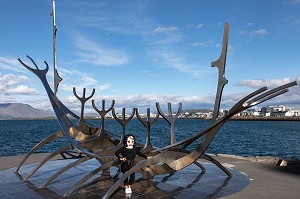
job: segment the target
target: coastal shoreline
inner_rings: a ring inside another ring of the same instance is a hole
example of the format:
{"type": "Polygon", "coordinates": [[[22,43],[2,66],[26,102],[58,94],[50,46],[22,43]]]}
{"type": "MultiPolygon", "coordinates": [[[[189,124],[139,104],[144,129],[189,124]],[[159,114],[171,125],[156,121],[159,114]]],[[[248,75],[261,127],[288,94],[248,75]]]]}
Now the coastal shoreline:
{"type": "MultiPolygon", "coordinates": [[[[300,117],[294,117],[296,116],[290,117],[275,117],[267,116],[269,117],[253,116],[252,117],[246,116],[234,116],[229,119],[229,120],[233,120],[250,121],[300,121],[300,117]]],[[[46,118],[0,118],[0,122],[1,120],[3,121],[16,120],[16,121],[21,120],[56,120],[56,118],[54,117],[48,117],[46,118]]],[[[180,117],[177,119],[198,119],[209,120],[212,118],[210,117],[180,117]]],[[[84,118],[87,120],[99,120],[99,118],[97,117],[88,117],[88,116],[84,118]]],[[[108,120],[112,120],[115,118],[104,118],[108,120]]],[[[138,119],[135,117],[133,117],[133,119],[138,119]]],[[[161,116],[160,118],[162,119],[161,116]]]]}
{"type": "Polygon", "coordinates": [[[230,119],[231,120],[236,120],[241,121],[245,120],[250,121],[300,121],[300,117],[239,117],[235,116],[230,119]]]}
{"type": "MultiPolygon", "coordinates": [[[[241,121],[293,121],[298,122],[300,121],[300,117],[257,117],[250,117],[242,116],[244,117],[235,116],[231,118],[228,120],[241,121]]],[[[181,117],[177,119],[198,119],[209,120],[212,119],[207,117],[203,118],[183,117],[181,117]]]]}

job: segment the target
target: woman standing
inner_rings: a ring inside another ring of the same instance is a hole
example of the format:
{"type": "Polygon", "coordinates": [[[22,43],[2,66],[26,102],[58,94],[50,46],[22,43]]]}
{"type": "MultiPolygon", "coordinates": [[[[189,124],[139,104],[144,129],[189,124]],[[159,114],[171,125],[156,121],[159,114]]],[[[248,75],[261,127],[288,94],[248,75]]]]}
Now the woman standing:
{"type": "MultiPolygon", "coordinates": [[[[134,160],[136,156],[137,155],[138,155],[146,159],[148,158],[136,148],[135,147],[135,139],[134,135],[130,134],[126,135],[125,134],[124,145],[114,153],[122,162],[121,165],[121,171],[123,174],[129,170],[134,166],[134,160]]],[[[124,182],[125,188],[125,193],[130,194],[132,193],[131,186],[133,184],[135,177],[135,173],[134,173],[130,175],[129,180],[127,177],[124,182]]]]}

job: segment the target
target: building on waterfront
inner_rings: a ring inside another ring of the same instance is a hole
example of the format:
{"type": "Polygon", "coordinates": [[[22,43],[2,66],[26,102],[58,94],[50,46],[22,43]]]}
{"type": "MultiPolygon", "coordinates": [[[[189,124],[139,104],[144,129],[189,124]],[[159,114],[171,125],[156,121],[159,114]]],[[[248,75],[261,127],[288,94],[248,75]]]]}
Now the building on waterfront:
{"type": "MultiPolygon", "coordinates": [[[[235,115],[235,117],[246,117],[244,118],[251,117],[300,117],[300,110],[293,109],[287,106],[283,105],[279,105],[277,106],[269,106],[263,107],[259,110],[253,109],[248,109],[235,115]]],[[[202,110],[204,111],[184,111],[180,114],[179,118],[201,118],[208,119],[212,118],[213,113],[214,112],[206,110],[202,110]]],[[[225,115],[228,111],[229,110],[223,109],[225,110],[220,110],[219,117],[221,117],[225,115]]]]}
{"type": "Polygon", "coordinates": [[[262,107],[261,110],[261,116],[281,117],[285,117],[300,116],[300,110],[295,110],[284,105],[280,105],[278,106],[272,106],[262,107]]]}

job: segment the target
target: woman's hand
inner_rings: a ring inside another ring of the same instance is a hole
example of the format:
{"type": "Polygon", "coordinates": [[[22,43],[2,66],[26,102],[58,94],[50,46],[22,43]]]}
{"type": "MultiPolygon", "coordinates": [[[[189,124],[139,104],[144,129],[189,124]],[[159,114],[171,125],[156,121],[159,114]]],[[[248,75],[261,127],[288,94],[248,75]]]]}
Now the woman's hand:
{"type": "Polygon", "coordinates": [[[126,161],[126,157],[122,157],[124,158],[120,158],[121,161],[126,161]]]}

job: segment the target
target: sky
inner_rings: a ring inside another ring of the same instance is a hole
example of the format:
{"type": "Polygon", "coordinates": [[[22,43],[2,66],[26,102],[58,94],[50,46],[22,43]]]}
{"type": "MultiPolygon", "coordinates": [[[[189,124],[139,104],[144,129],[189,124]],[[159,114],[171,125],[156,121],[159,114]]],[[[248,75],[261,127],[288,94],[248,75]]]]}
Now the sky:
{"type": "MultiPolygon", "coordinates": [[[[133,107],[138,107],[142,113],[149,107],[155,113],[155,103],[159,102],[162,109],[167,109],[167,103],[172,102],[172,111],[177,112],[178,103],[182,103],[184,110],[189,109],[213,108],[215,99],[218,77],[217,67],[211,67],[211,62],[218,59],[221,53],[224,25],[227,21],[230,25],[229,38],[225,77],[229,80],[224,89],[221,105],[221,109],[230,109],[239,99],[260,88],[266,86],[270,89],[292,81],[300,81],[300,0],[273,0],[269,1],[253,0],[191,0],[187,1],[175,0],[133,0],[129,1],[121,0],[56,0],[56,24],[58,29],[56,40],[57,71],[63,79],[59,86],[57,96],[71,110],[80,111],[80,103],[72,93],[75,86],[77,94],[81,96],[84,87],[88,97],[94,88],[96,91],[93,97],[98,108],[101,108],[101,101],[106,99],[106,105],[110,106],[112,100],[116,100],[115,109],[123,107],[130,112],[133,107]]],[[[47,77],[50,85],[53,89],[53,48],[52,19],[50,15],[52,7],[52,0],[2,0],[0,16],[0,103],[24,103],[39,109],[50,109],[51,105],[44,89],[38,78],[19,63],[18,58],[30,66],[34,66],[26,56],[29,55],[41,69],[45,68],[44,60],[50,67],[47,77]]],[[[256,107],[283,105],[300,109],[300,87],[298,85],[291,88],[289,92],[275,98],[256,107]]],[[[90,100],[86,104],[86,112],[93,112],[90,100]]]]}

